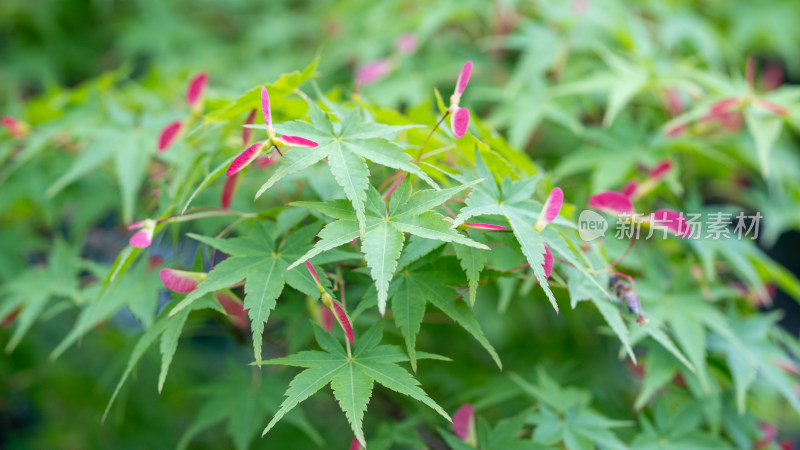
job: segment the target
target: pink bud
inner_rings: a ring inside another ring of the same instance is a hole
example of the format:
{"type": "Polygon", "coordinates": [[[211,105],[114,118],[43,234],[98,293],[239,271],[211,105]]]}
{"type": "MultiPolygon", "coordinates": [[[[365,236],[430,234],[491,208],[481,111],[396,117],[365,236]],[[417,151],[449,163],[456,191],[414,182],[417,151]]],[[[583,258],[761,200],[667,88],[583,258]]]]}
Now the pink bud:
{"type": "Polygon", "coordinates": [[[239,172],[227,177],[224,184],[222,192],[220,201],[222,209],[229,209],[238,184],[239,172]]]}
{"type": "Polygon", "coordinates": [[[673,165],[672,161],[668,159],[663,159],[665,160],[660,161],[656,166],[651,169],[649,174],[649,178],[655,181],[657,181],[664,177],[668,172],[672,169],[673,165]]]}
{"type": "Polygon", "coordinates": [[[454,134],[457,139],[463,137],[467,130],[469,123],[470,114],[468,109],[464,108],[457,107],[451,118],[451,128],[454,134]]]}
{"type": "Polygon", "coordinates": [[[214,294],[218,302],[229,316],[232,323],[239,329],[246,330],[250,328],[247,312],[243,307],[243,302],[239,299],[230,293],[225,291],[219,291],[214,294]]]}
{"type": "MultiPolygon", "coordinates": [[[[249,143],[252,132],[252,128],[244,127],[242,129],[242,139],[245,146],[249,143]]],[[[256,109],[253,109],[248,115],[245,121],[244,125],[249,125],[254,123],[256,113],[256,109]]]]}
{"type": "Polygon", "coordinates": [[[632,198],[636,192],[639,185],[637,181],[635,180],[631,180],[623,187],[621,193],[625,196],[629,198],[632,198]]]}
{"type": "Polygon", "coordinates": [[[655,211],[652,215],[653,225],[665,227],[670,231],[679,236],[684,237],[691,235],[691,229],[688,225],[686,219],[682,213],[668,209],[661,209],[655,211]]]}
{"type": "Polygon", "coordinates": [[[265,123],[268,127],[272,127],[272,123],[270,102],[269,95],[266,87],[262,86],[261,94],[261,98],[262,112],[265,123]]]}
{"type": "Polygon", "coordinates": [[[385,59],[379,59],[368,63],[358,69],[356,73],[356,83],[359,85],[366,86],[374,83],[385,77],[391,70],[392,66],[390,60],[385,59]]]}
{"type": "Polygon", "coordinates": [[[475,430],[475,413],[473,405],[468,403],[461,406],[454,414],[452,418],[453,429],[457,437],[463,441],[469,442],[474,440],[475,430]]]}
{"type": "Polygon", "coordinates": [[[238,173],[254,160],[261,152],[262,144],[258,143],[250,146],[237,156],[231,163],[226,172],[226,176],[230,177],[238,173]]]}
{"type": "Polygon", "coordinates": [[[630,212],[634,209],[630,199],[621,193],[612,191],[607,191],[592,196],[589,200],[589,205],[594,208],[603,211],[613,213],[625,213],[630,212]]]}
{"type": "Polygon", "coordinates": [[[161,152],[165,151],[169,147],[170,147],[176,138],[182,127],[182,121],[173,121],[164,128],[160,135],[159,140],[158,147],[158,151],[161,152]]]}
{"type": "Polygon", "coordinates": [[[319,145],[315,142],[301,137],[285,135],[281,135],[279,139],[284,143],[290,146],[305,147],[316,147],[319,145]]]}
{"type": "Polygon", "coordinates": [[[549,194],[538,219],[536,224],[535,229],[540,232],[551,222],[557,217],[560,212],[563,202],[563,192],[561,188],[556,187],[549,194]]]}
{"type": "Polygon", "coordinates": [[[165,268],[160,271],[160,278],[165,287],[177,293],[189,293],[196,289],[199,282],[204,280],[208,276],[204,273],[182,271],[169,268],[165,268]]]}
{"type": "Polygon", "coordinates": [[[549,279],[553,269],[554,261],[552,254],[548,246],[544,245],[545,250],[544,257],[544,261],[543,266],[545,274],[545,280],[549,279]]]}
{"type": "Polygon", "coordinates": [[[206,72],[202,72],[197,75],[191,80],[187,90],[186,97],[188,103],[190,107],[194,108],[198,103],[207,85],[208,81],[208,76],[206,72]]]}
{"type": "Polygon", "coordinates": [[[395,42],[395,47],[398,52],[404,54],[408,54],[412,53],[417,49],[418,45],[418,41],[414,34],[407,33],[398,37],[395,42]]]}
{"type": "Polygon", "coordinates": [[[336,318],[343,330],[347,339],[352,343],[354,343],[354,335],[351,323],[349,318],[344,310],[339,303],[339,302],[333,299],[330,306],[336,318]]]}
{"type": "Polygon", "coordinates": [[[362,450],[363,448],[360,443],[356,437],[354,437],[352,441],[350,446],[350,450],[362,450]]]}
{"type": "Polygon", "coordinates": [[[455,95],[460,96],[464,91],[468,85],[471,74],[473,68],[473,64],[471,60],[468,60],[462,68],[456,83],[455,95]]]}
{"type": "Polygon", "coordinates": [[[0,119],[0,125],[5,128],[10,136],[15,139],[21,139],[25,137],[28,131],[28,126],[24,123],[15,118],[9,116],[5,116],[0,119]]]}

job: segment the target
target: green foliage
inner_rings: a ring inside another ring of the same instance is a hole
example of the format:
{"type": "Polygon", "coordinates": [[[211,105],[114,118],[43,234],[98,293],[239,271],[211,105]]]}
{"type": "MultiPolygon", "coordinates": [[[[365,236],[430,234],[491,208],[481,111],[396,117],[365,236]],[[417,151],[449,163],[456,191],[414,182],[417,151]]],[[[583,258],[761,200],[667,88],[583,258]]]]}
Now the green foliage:
{"type": "Polygon", "coordinates": [[[0,389],[14,417],[33,403],[36,433],[13,430],[10,447],[218,448],[227,447],[345,448],[353,438],[368,448],[540,449],[753,448],[761,437],[760,424],[775,424],[783,438],[800,434],[800,348],[786,299],[800,300],[800,284],[789,259],[776,261],[800,227],[799,89],[775,81],[777,66],[792,82],[800,73],[794,54],[800,33],[790,20],[800,15],[797,2],[628,2],[428,2],[424,7],[393,0],[368,4],[351,0],[317,7],[286,2],[136,2],[86,5],[60,0],[35,12],[21,1],[0,6],[0,41],[8,61],[0,72],[3,113],[25,122],[23,129],[0,131],[0,338],[8,355],[0,364],[8,380],[0,389]],[[763,214],[759,239],[728,237],[623,239],[611,221],[604,237],[587,242],[578,223],[593,194],[620,190],[631,180],[640,186],[629,197],[639,214],[667,208],[688,213],[763,214]],[[273,132],[261,120],[261,86],[269,89],[275,132],[313,140],[317,147],[272,147],[233,178],[225,174],[236,155],[273,132]],[[467,135],[456,140],[443,114],[460,66],[470,58],[476,67],[460,105],[471,113],[467,135]],[[449,415],[467,402],[476,408],[474,442],[457,436],[449,415]],[[558,185],[566,201],[546,228],[535,227],[547,195],[558,185]],[[187,79],[203,69],[211,81],[195,106],[183,102],[187,79]],[[183,125],[173,145],[157,151],[160,130],[177,119],[183,125]],[[147,230],[153,220],[153,241],[146,249],[124,244],[134,233],[147,230]],[[169,285],[160,268],[190,272],[180,285],[169,285]],[[387,71],[374,81],[362,74],[372,61],[387,71]],[[662,178],[650,172],[662,160],[672,167],[662,178]],[[414,51],[401,46],[404,32],[417,40],[414,51]],[[108,36],[107,61],[93,53],[108,36]],[[790,315],[768,310],[773,299],[790,315]],[[100,63],[114,70],[98,77],[100,63]]]}

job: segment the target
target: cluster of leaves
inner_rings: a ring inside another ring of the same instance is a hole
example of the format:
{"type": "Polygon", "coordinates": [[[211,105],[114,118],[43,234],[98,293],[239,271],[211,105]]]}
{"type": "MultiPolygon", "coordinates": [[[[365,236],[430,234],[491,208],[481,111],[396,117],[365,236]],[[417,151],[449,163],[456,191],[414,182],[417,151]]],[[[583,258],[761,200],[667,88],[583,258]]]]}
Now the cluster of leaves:
{"type": "MultiPolygon", "coordinates": [[[[229,374],[201,389],[207,399],[179,444],[184,447],[203,430],[225,421],[237,448],[247,448],[260,429],[271,431],[283,419],[301,433],[302,446],[342,431],[300,404],[329,386],[357,445],[387,448],[394,444],[422,447],[439,440],[454,448],[650,448],[657,445],[747,448],[760,439],[758,421],[796,427],[800,404],[796,392],[800,347],[796,338],[776,326],[778,315],[760,312],[771,285],[800,300],[800,282],[748,239],[650,239],[627,249],[629,242],[608,234],[603,240],[584,242],[575,221],[590,195],[617,189],[663,158],[670,161],[668,174],[649,178],[635,195],[637,209],[700,211],[758,207],[768,219],[763,231],[766,245],[797,226],[797,152],[790,135],[800,127],[800,91],[791,87],[769,88],[756,85],[755,66],[723,76],[714,46],[684,49],[689,31],[670,36],[666,46],[648,31],[645,15],[593,5],[590,12],[550,5],[498,34],[498,51],[516,62],[492,71],[487,54],[475,54],[477,82],[447,108],[434,84],[446,76],[437,73],[396,107],[402,68],[349,94],[328,80],[336,65],[319,58],[305,68],[236,95],[226,91],[211,71],[208,92],[191,96],[192,115],[163,147],[155,145],[165,124],[187,115],[174,87],[155,75],[133,82],[124,69],[29,103],[23,123],[9,122],[1,143],[0,252],[24,245],[31,253],[0,260],[0,318],[10,330],[6,350],[14,350],[40,321],[73,320],[75,325],[50,348],[51,360],[127,313],[141,328],[105,410],[107,416],[151,346],[159,347],[158,393],[185,385],[167,380],[182,337],[192,338],[195,324],[212,322],[238,341],[229,374]],[[269,133],[263,156],[234,175],[228,168],[250,141],[252,129],[269,133]],[[636,279],[637,311],[609,287],[613,270],[636,279]],[[447,412],[469,401],[486,414],[465,431],[447,412]],[[311,140],[314,146],[285,148],[275,133],[311,140]],[[468,120],[450,128],[436,126],[452,109],[468,120]],[[626,32],[612,37],[592,17],[596,13],[626,32]],[[672,49],[701,55],[695,60],[672,61],[665,56],[672,49]],[[564,190],[554,219],[548,216],[556,183],[564,190]],[[39,227],[64,236],[49,251],[39,227]],[[291,370],[275,366],[301,367],[281,396],[291,370]],[[139,219],[135,240],[123,227],[139,219]],[[93,243],[102,238],[113,241],[112,252],[93,243]],[[121,223],[101,226],[110,211],[121,223]],[[597,391],[561,386],[578,381],[597,391]],[[46,264],[25,258],[46,253],[46,264]]],[[[663,14],[660,34],[677,28],[678,14],[663,14]]],[[[243,84],[241,72],[228,86],[243,84]]]]}

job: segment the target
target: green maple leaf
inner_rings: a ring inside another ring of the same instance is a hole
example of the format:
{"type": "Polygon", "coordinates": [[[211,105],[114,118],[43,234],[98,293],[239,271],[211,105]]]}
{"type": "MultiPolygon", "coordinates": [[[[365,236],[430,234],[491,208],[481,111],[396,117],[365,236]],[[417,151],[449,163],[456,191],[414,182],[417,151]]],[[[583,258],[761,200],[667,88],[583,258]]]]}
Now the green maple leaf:
{"type": "MultiPolygon", "coordinates": [[[[262,372],[260,377],[254,377],[252,373],[253,368],[240,367],[232,363],[227,368],[225,376],[214,382],[198,389],[207,399],[198,411],[192,423],[181,438],[177,446],[178,450],[185,449],[198,434],[207,429],[224,422],[237,450],[245,450],[251,447],[252,441],[256,436],[264,420],[278,411],[282,396],[281,386],[285,380],[274,373],[262,372]]],[[[296,409],[286,416],[286,420],[305,434],[319,447],[323,444],[322,439],[306,418],[301,409],[296,409]]]]}
{"type": "MultiPolygon", "coordinates": [[[[465,280],[455,257],[449,256],[442,256],[437,252],[432,252],[443,243],[419,238],[413,239],[403,252],[399,260],[397,277],[392,281],[389,290],[389,296],[395,321],[403,336],[413,371],[417,369],[416,362],[418,353],[415,349],[416,337],[420,330],[427,305],[431,304],[451,318],[473,336],[490,355],[501,370],[502,363],[497,353],[482,331],[473,311],[452,286],[463,285],[465,280]]],[[[351,316],[356,317],[363,311],[376,305],[377,297],[375,291],[370,291],[351,316]]]]}
{"type": "Polygon", "coordinates": [[[485,179],[473,189],[466,201],[467,206],[460,211],[453,225],[458,226],[471,217],[482,215],[502,215],[509,221],[514,235],[518,242],[537,280],[550,301],[554,309],[558,312],[558,306],[546,280],[543,266],[545,250],[544,246],[545,242],[541,233],[535,231],[534,226],[542,205],[529,199],[535,190],[538,177],[531,177],[523,180],[511,181],[508,177],[499,186],[495,181],[487,166],[482,161],[480,154],[476,149],[476,163],[477,175],[485,179]]]}
{"type": "Polygon", "coordinates": [[[109,96],[104,99],[107,114],[112,120],[109,127],[107,123],[93,131],[90,142],[65,173],[60,176],[46,191],[47,197],[53,197],[68,186],[95,171],[109,160],[113,160],[118,185],[121,193],[123,221],[127,223],[132,221],[138,193],[146,175],[147,164],[156,151],[151,145],[147,145],[148,139],[143,129],[137,126],[133,113],[122,106],[109,96]]]}
{"type": "Polygon", "coordinates": [[[537,376],[537,384],[533,384],[516,374],[511,375],[512,380],[520,387],[522,391],[540,403],[539,410],[528,416],[526,421],[536,425],[533,435],[533,442],[552,446],[561,441],[567,449],[590,448],[594,445],[599,445],[603,448],[616,449],[624,449],[628,448],[611,430],[618,427],[631,426],[630,422],[610,419],[589,407],[591,396],[587,391],[569,387],[561,387],[544,370],[539,370],[537,376]]]}
{"type": "Polygon", "coordinates": [[[146,351],[160,337],[160,350],[162,354],[162,362],[158,388],[160,393],[173,356],[177,346],[177,341],[190,312],[205,308],[212,309],[225,314],[225,312],[217,302],[209,298],[204,298],[189,305],[176,315],[167,314],[165,310],[153,324],[142,335],[135,344],[124,371],[108,403],[102,419],[104,421],[125,382],[132,372],[136,364],[146,351]]]}
{"type": "Polygon", "coordinates": [[[303,227],[291,234],[279,245],[275,226],[271,224],[259,224],[248,236],[231,239],[219,239],[190,234],[194,239],[214,247],[230,255],[229,258],[217,264],[204,281],[171,311],[170,315],[176,314],[196,300],[211,292],[226,288],[245,279],[244,309],[248,310],[253,334],[254,353],[257,362],[261,360],[261,345],[264,326],[286,284],[305,294],[317,298],[319,294],[313,279],[305,269],[288,270],[290,262],[296,260],[309,245],[318,228],[313,226],[303,227]]]}
{"type": "MultiPolygon", "coordinates": [[[[457,244],[454,247],[456,255],[469,281],[469,301],[471,306],[474,306],[476,297],[478,284],[480,280],[480,273],[483,269],[488,259],[486,251],[473,247],[457,244]]],[[[480,233],[475,233],[471,238],[482,244],[486,244],[486,238],[480,233]]]]}
{"type": "MultiPolygon", "coordinates": [[[[314,324],[314,332],[317,342],[324,351],[302,351],[290,356],[264,361],[260,364],[296,366],[305,369],[292,380],[285,394],[286,398],[277,412],[264,430],[262,435],[266,433],[292,409],[325,386],[330,384],[335,397],[346,416],[356,437],[362,446],[366,447],[362,421],[375,383],[422,402],[450,421],[449,415],[419,387],[419,382],[407,371],[397,364],[409,360],[400,347],[389,345],[379,345],[383,331],[380,320],[362,336],[351,354],[345,350],[337,339],[314,324]]],[[[442,359],[435,355],[422,354],[421,357],[442,359]]]]}
{"type": "MultiPolygon", "coordinates": [[[[127,307],[131,314],[140,321],[145,328],[149,328],[153,323],[158,307],[158,292],[164,287],[156,271],[148,267],[148,261],[145,257],[136,261],[130,260],[123,277],[118,277],[115,282],[104,285],[100,283],[89,285],[81,293],[83,298],[91,300],[84,305],[73,328],[51,352],[50,359],[54,360],[83,337],[87,333],[95,327],[111,318],[122,309],[127,307]]],[[[91,266],[93,273],[99,278],[105,275],[108,269],[104,267],[91,266]]]]}
{"type": "Polygon", "coordinates": [[[363,235],[362,249],[372,277],[376,284],[379,310],[382,316],[385,312],[389,286],[396,270],[399,258],[405,243],[405,233],[432,240],[455,243],[488,250],[487,246],[467,238],[452,228],[443,215],[431,210],[459,192],[476,183],[478,181],[456,187],[440,190],[423,190],[411,193],[410,183],[405,182],[394,192],[388,206],[374,188],[369,188],[365,212],[366,227],[364,231],[359,230],[360,221],[345,200],[336,200],[324,203],[314,202],[298,202],[292,204],[314,209],[337,220],[325,226],[319,233],[320,239],[313,248],[288,267],[291,268],[321,253],[352,241],[363,235]]]}
{"type": "Polygon", "coordinates": [[[78,274],[81,269],[78,256],[79,248],[70,246],[61,240],[56,240],[46,268],[42,269],[34,268],[25,272],[12,281],[2,286],[0,293],[3,299],[0,309],[0,317],[6,317],[19,308],[19,314],[15,322],[15,329],[5,348],[6,352],[11,352],[19,343],[27,332],[40,317],[54,298],[67,298],[77,303],[81,303],[82,295],[78,288],[78,274]]]}
{"type": "MultiPolygon", "coordinates": [[[[366,219],[365,206],[369,184],[369,172],[366,160],[395,169],[399,169],[418,176],[436,189],[438,185],[426,174],[412,162],[412,157],[404,152],[402,147],[386,138],[400,131],[415,126],[390,126],[367,121],[362,116],[361,110],[357,108],[346,113],[340,122],[331,122],[324,112],[315,105],[309,102],[309,111],[311,122],[293,121],[276,126],[276,130],[282,134],[298,135],[316,142],[319,146],[312,148],[292,149],[286,153],[270,178],[264,183],[256,194],[256,199],[273,185],[288,175],[298,172],[326,158],[331,172],[355,210],[361,235],[366,233],[366,219]]],[[[259,125],[252,128],[265,128],[259,125]]]]}
{"type": "Polygon", "coordinates": [[[663,286],[651,286],[647,283],[642,283],[641,297],[658,298],[657,302],[648,303],[648,318],[654,327],[664,324],[668,325],[675,340],[685,354],[691,365],[686,364],[696,374],[705,393],[710,393],[710,382],[707,367],[708,352],[707,343],[709,332],[713,332],[727,340],[736,347],[744,347],[730,326],[726,317],[709,302],[691,281],[691,275],[687,269],[677,276],[668,292],[664,292],[663,286]]]}
{"type": "MultiPolygon", "coordinates": [[[[477,423],[484,426],[476,426],[477,448],[484,450],[505,450],[509,449],[520,450],[530,449],[531,450],[538,450],[546,447],[535,444],[522,437],[526,420],[532,412],[528,409],[510,418],[499,421],[495,427],[491,428],[483,421],[477,423]]],[[[453,433],[440,428],[439,432],[442,436],[447,444],[454,450],[468,450],[476,448],[461,440],[453,433]]]]}
{"type": "Polygon", "coordinates": [[[777,343],[773,342],[772,333],[778,333],[776,323],[779,318],[778,314],[743,317],[728,317],[731,324],[731,331],[736,338],[735,341],[724,335],[712,335],[709,340],[709,348],[723,351],[727,356],[727,362],[732,375],[737,406],[740,414],[744,413],[747,392],[757,380],[765,381],[759,385],[768,384],[784,398],[800,414],[800,403],[794,390],[795,380],[777,365],[781,361],[791,361],[792,357],[777,343]]]}

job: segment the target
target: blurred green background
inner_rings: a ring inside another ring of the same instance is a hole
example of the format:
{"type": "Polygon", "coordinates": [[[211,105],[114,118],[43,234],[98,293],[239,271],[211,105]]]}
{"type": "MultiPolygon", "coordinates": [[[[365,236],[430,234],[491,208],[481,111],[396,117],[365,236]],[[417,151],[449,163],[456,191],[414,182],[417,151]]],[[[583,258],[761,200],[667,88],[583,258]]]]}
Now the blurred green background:
{"type": "MultiPolygon", "coordinates": [[[[681,57],[714,70],[740,73],[749,54],[780,67],[789,83],[800,78],[800,26],[800,1],[754,2],[749,0],[601,2],[438,0],[411,2],[399,0],[374,1],[136,0],[3,0],[0,4],[0,110],[11,115],[22,114],[26,101],[49,96],[113,70],[152,86],[163,79],[164,90],[182,90],[171,97],[181,98],[186,80],[199,71],[209,72],[211,95],[236,95],[255,85],[276,79],[281,74],[305,67],[321,54],[319,89],[353,89],[356,70],[370,62],[387,57],[394,69],[379,83],[361,87],[361,94],[383,105],[414,106],[429,98],[434,85],[447,92],[455,71],[468,58],[476,62],[474,88],[469,97],[475,111],[488,111],[488,123],[499,124],[521,150],[531,151],[531,124],[507,125],[513,115],[525,116],[538,87],[525,76],[552,65],[561,36],[569,30],[574,49],[589,49],[597,40],[659,60],[681,57]],[[418,45],[412,52],[397,50],[398,38],[411,35],[418,45]],[[492,104],[519,102],[511,112],[492,108],[492,104]]],[[[245,448],[255,436],[235,429],[259,429],[268,415],[258,399],[279,400],[288,381],[288,373],[255,382],[247,339],[223,321],[196,322],[175,357],[170,382],[160,396],[154,390],[159,356],[152,351],[143,358],[107,422],[100,426],[100,416],[141,326],[131,315],[117,315],[112,325],[99,328],[53,363],[46,356],[74,324],[75,314],[54,314],[53,319],[37,326],[14,353],[0,357],[0,449],[173,448],[192,423],[202,399],[220,398],[215,408],[236,419],[207,431],[191,443],[191,448],[227,448],[233,445],[223,427],[239,438],[235,446],[245,448]],[[230,386],[250,385],[252,395],[240,399],[230,386]]],[[[604,355],[573,368],[554,363],[551,369],[571,381],[579,380],[603,399],[610,416],[627,418],[630,399],[614,399],[615,387],[623,392],[630,380],[624,368],[612,363],[617,349],[594,341],[587,331],[602,320],[596,317],[565,317],[562,323],[536,322],[535,338],[541,347],[581,348],[584,354],[604,355]],[[575,374],[606,373],[603,380],[575,374]]],[[[511,370],[530,371],[524,362],[538,353],[527,346],[529,329],[514,329],[495,317],[484,324],[491,341],[501,348],[511,370]]],[[[323,448],[346,448],[351,436],[344,419],[332,402],[315,398],[305,409],[332,420],[313,423],[323,436],[337,436],[337,440],[320,443],[323,448]]],[[[22,249],[10,227],[3,230],[4,266],[20,260],[32,265],[42,263],[41,251],[51,246],[48,241],[29,242],[22,249]]],[[[282,426],[273,431],[269,442],[254,439],[255,448],[302,448],[315,445],[300,427],[282,426]]],[[[419,374],[423,384],[453,395],[443,406],[452,411],[458,404],[458,389],[432,369],[419,374]]],[[[107,263],[124,244],[124,236],[111,234],[95,259],[107,263]]],[[[478,361],[488,370],[474,375],[477,385],[495,375],[483,354],[458,362],[466,372],[478,361]]],[[[777,258],[791,263],[797,238],[783,237],[794,244],[778,245],[777,258]]],[[[560,154],[543,141],[538,155],[546,165],[560,154]]],[[[277,317],[289,321],[305,307],[300,304],[277,310],[277,317]]],[[[429,351],[447,354],[445,343],[429,338],[429,351]]],[[[39,118],[34,109],[26,119],[35,124],[39,118]]],[[[16,272],[5,268],[0,273],[9,280],[16,272]]],[[[496,383],[497,396],[505,391],[496,383]]]]}

